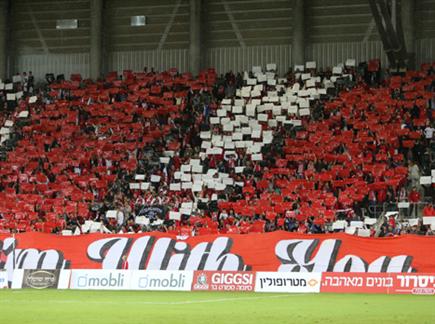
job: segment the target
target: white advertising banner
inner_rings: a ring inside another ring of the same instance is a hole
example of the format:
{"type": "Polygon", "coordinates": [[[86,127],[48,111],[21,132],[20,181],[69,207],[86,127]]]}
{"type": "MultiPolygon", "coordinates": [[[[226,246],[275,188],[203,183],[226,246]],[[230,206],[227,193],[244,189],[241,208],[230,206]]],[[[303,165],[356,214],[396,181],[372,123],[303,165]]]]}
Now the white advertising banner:
{"type": "Polygon", "coordinates": [[[176,291],[190,291],[191,289],[193,278],[193,271],[169,271],[150,270],[146,271],[132,271],[131,284],[131,290],[151,290],[176,291]]]}
{"type": "Polygon", "coordinates": [[[72,270],[71,277],[70,285],[70,289],[97,290],[130,290],[130,284],[131,272],[127,270],[72,270]]]}
{"type": "Polygon", "coordinates": [[[159,271],[147,270],[143,271],[139,270],[72,270],[71,274],[70,289],[97,290],[151,290],[174,291],[190,291],[193,278],[193,271],[159,271]]]}
{"type": "Polygon", "coordinates": [[[321,273],[307,273],[285,272],[257,272],[255,290],[257,292],[266,292],[289,293],[320,293],[321,273]]]}
{"type": "Polygon", "coordinates": [[[5,271],[1,271],[0,269],[0,289],[7,288],[8,288],[8,279],[7,272],[5,271]]]}

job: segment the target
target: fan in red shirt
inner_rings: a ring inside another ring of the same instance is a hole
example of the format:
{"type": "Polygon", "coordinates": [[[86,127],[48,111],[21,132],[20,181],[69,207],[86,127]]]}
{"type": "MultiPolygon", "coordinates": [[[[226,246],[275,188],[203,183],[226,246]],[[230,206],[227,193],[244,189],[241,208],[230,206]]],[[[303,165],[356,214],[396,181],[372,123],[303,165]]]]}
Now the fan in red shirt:
{"type": "Polygon", "coordinates": [[[420,201],[420,193],[418,192],[416,187],[413,187],[413,188],[409,194],[409,197],[408,197],[410,204],[410,209],[409,214],[410,218],[414,213],[414,217],[418,217],[418,204],[420,201]]]}

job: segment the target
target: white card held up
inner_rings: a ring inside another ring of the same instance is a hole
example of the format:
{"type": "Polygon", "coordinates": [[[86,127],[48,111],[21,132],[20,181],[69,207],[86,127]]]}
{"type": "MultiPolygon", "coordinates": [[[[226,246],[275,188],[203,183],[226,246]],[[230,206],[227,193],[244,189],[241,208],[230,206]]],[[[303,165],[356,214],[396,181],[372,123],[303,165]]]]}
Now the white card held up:
{"type": "Polygon", "coordinates": [[[301,76],[302,81],[303,81],[307,80],[311,78],[311,74],[309,73],[303,73],[301,76]]]}
{"type": "Polygon", "coordinates": [[[203,171],[203,166],[201,165],[194,165],[192,168],[192,172],[195,173],[202,173],[203,171]]]}
{"type": "Polygon", "coordinates": [[[212,147],[212,143],[208,141],[203,141],[201,144],[201,148],[203,149],[207,149],[212,147]]]}
{"type": "Polygon", "coordinates": [[[199,159],[190,159],[189,164],[193,166],[197,166],[201,164],[201,160],[199,159]]]}
{"type": "Polygon", "coordinates": [[[253,130],[251,136],[251,138],[261,138],[261,130],[253,130]]]}
{"type": "Polygon", "coordinates": [[[260,66],[252,66],[252,72],[255,73],[261,73],[262,71],[262,67],[260,66]]]}
{"type": "Polygon", "coordinates": [[[200,132],[200,138],[203,139],[210,139],[211,137],[211,132],[209,131],[204,131],[200,132]]]}
{"type": "Polygon", "coordinates": [[[307,61],[305,65],[307,69],[316,69],[316,62],[314,61],[307,61]]]}
{"type": "Polygon", "coordinates": [[[180,191],[181,189],[181,183],[171,183],[170,186],[170,191],[180,191]]]}
{"type": "MultiPolygon", "coordinates": [[[[267,78],[265,74],[259,74],[258,73],[257,78],[258,83],[266,82],[267,80],[267,78]]],[[[256,91],[255,89],[254,91],[256,91]]]]}
{"type": "Polygon", "coordinates": [[[241,106],[233,106],[232,108],[232,112],[235,114],[242,114],[243,112],[243,107],[241,106]]]}
{"type": "Polygon", "coordinates": [[[19,118],[28,118],[29,116],[29,111],[21,111],[18,115],[19,118]]]}
{"type": "Polygon", "coordinates": [[[231,99],[225,98],[226,99],[222,99],[221,104],[224,105],[231,105],[231,99]]]}
{"type": "Polygon", "coordinates": [[[216,111],[218,117],[225,117],[227,115],[227,111],[224,109],[220,109],[216,111]]]}
{"type": "Polygon", "coordinates": [[[308,88],[315,87],[315,81],[313,79],[309,79],[307,80],[306,81],[306,87],[308,88]]]}
{"type": "Polygon", "coordinates": [[[12,78],[13,83],[21,82],[22,80],[22,79],[21,75],[14,75],[12,78]]]}
{"type": "Polygon", "coordinates": [[[262,161],[263,159],[261,152],[260,154],[252,154],[251,158],[253,162],[254,161],[262,161]]]}
{"type": "Polygon", "coordinates": [[[332,73],[336,75],[341,75],[342,73],[342,67],[341,67],[335,66],[337,67],[333,67],[332,73]]]}
{"type": "Polygon", "coordinates": [[[156,182],[160,182],[161,176],[157,175],[151,175],[151,182],[156,183],[156,182]]]}
{"type": "Polygon", "coordinates": [[[191,166],[190,164],[188,165],[181,165],[180,169],[182,173],[183,172],[190,172],[191,170],[191,166]]]}
{"type": "Polygon", "coordinates": [[[424,176],[420,177],[420,184],[423,185],[430,185],[432,182],[432,177],[430,176],[424,176]]]}
{"type": "Polygon", "coordinates": [[[268,79],[267,82],[267,84],[271,86],[275,86],[276,84],[276,80],[274,79],[268,79]]]}
{"type": "Polygon", "coordinates": [[[215,125],[220,123],[220,118],[218,117],[210,117],[210,124],[215,125]]]}
{"type": "Polygon", "coordinates": [[[309,116],[310,114],[310,110],[307,108],[303,108],[305,109],[300,109],[299,111],[299,115],[302,116],[309,116]]]}
{"type": "Polygon", "coordinates": [[[129,183],[129,188],[132,190],[139,190],[140,188],[140,184],[138,183],[129,183]]]}
{"type": "MultiPolygon", "coordinates": [[[[280,122],[282,123],[286,120],[286,116],[276,116],[276,122],[280,122]]],[[[269,122],[272,121],[271,119],[269,122]]],[[[275,125],[274,127],[276,127],[275,125]]]]}
{"type": "Polygon", "coordinates": [[[31,96],[29,99],[29,103],[32,104],[37,102],[37,96],[31,96]]]}
{"type": "Polygon", "coordinates": [[[235,99],[234,102],[234,106],[244,106],[245,104],[245,100],[243,99],[235,99]]]}
{"type": "Polygon", "coordinates": [[[277,67],[276,63],[270,63],[266,65],[266,70],[269,71],[276,71],[277,67]]]}
{"type": "Polygon", "coordinates": [[[170,160],[170,158],[168,157],[160,157],[160,163],[164,164],[168,164],[170,160]]]}
{"type": "Polygon", "coordinates": [[[247,85],[256,85],[257,83],[257,79],[253,78],[249,78],[247,81],[247,85]]]}
{"type": "Polygon", "coordinates": [[[150,183],[148,182],[141,182],[140,185],[140,189],[143,190],[149,190],[150,186],[150,183]]]}
{"type": "Polygon", "coordinates": [[[7,83],[9,84],[5,84],[5,90],[9,91],[12,90],[13,90],[13,84],[11,83],[7,83]]]}
{"type": "Polygon", "coordinates": [[[143,174],[136,174],[135,176],[135,180],[145,180],[145,175],[143,174]]]}
{"type": "Polygon", "coordinates": [[[260,91],[256,89],[251,92],[251,96],[252,98],[257,97],[261,97],[261,91],[260,91]]]}
{"type": "Polygon", "coordinates": [[[354,59],[347,59],[345,63],[345,66],[350,67],[355,67],[356,65],[356,60],[354,59]]]}
{"type": "Polygon", "coordinates": [[[285,122],[291,124],[294,126],[300,126],[302,125],[302,121],[300,120],[290,120],[285,122]]]}
{"type": "Polygon", "coordinates": [[[169,219],[174,220],[181,220],[181,213],[176,211],[170,211],[169,214],[169,219]]]}
{"type": "Polygon", "coordinates": [[[274,106],[272,111],[273,115],[281,115],[281,110],[282,112],[281,106],[274,106]]]}
{"type": "Polygon", "coordinates": [[[241,166],[237,166],[239,167],[235,167],[235,173],[238,174],[243,173],[245,167],[241,166]]]}
{"type": "MultiPolygon", "coordinates": [[[[268,126],[272,128],[273,128],[277,127],[278,123],[279,122],[275,119],[270,119],[272,120],[268,120],[268,126]]],[[[265,141],[265,139],[263,139],[263,143],[267,143],[268,144],[272,142],[270,141],[265,141]]]]}
{"type": "Polygon", "coordinates": [[[240,141],[243,140],[243,134],[240,132],[236,132],[238,133],[233,133],[232,136],[232,140],[236,141],[240,141]]]}
{"type": "Polygon", "coordinates": [[[257,119],[259,120],[257,121],[263,122],[267,122],[268,118],[268,115],[266,114],[258,114],[257,119]]]}
{"type": "Polygon", "coordinates": [[[232,132],[234,127],[233,128],[233,124],[230,123],[228,124],[223,125],[223,131],[226,132],[232,132]]]}
{"type": "Polygon", "coordinates": [[[192,181],[192,178],[190,173],[184,173],[183,175],[182,173],[181,180],[185,182],[189,182],[192,181]]]}
{"type": "Polygon", "coordinates": [[[409,208],[410,204],[409,202],[399,202],[398,205],[399,210],[400,208],[404,209],[409,208]]]}
{"type": "Polygon", "coordinates": [[[15,101],[16,99],[16,98],[15,94],[8,93],[7,96],[7,101],[15,101]]]}
{"type": "Polygon", "coordinates": [[[289,107],[288,110],[288,114],[297,114],[298,110],[298,106],[293,105],[289,107]]]}
{"type": "MultiPolygon", "coordinates": [[[[179,212],[180,212],[181,215],[191,215],[192,211],[192,209],[190,208],[180,208],[179,212]]],[[[192,189],[190,188],[184,188],[187,189],[192,189]]]]}
{"type": "Polygon", "coordinates": [[[196,183],[195,182],[192,186],[192,192],[201,192],[202,190],[202,184],[196,183]]]}
{"type": "Polygon", "coordinates": [[[246,115],[249,116],[255,116],[256,110],[256,105],[251,103],[252,104],[247,104],[246,107],[246,115]]]}
{"type": "Polygon", "coordinates": [[[250,135],[252,131],[251,128],[252,127],[243,127],[241,130],[243,135],[250,135]]]}
{"type": "Polygon", "coordinates": [[[182,189],[192,189],[192,182],[182,182],[182,189]]]}

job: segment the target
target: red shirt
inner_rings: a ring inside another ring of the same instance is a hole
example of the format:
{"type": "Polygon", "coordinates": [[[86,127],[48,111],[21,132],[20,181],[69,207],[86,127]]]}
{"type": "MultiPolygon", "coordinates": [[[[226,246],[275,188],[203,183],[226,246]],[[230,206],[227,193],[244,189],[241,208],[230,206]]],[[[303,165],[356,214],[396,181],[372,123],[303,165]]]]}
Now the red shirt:
{"type": "Polygon", "coordinates": [[[413,203],[419,202],[420,200],[420,195],[418,191],[414,190],[412,190],[409,195],[409,201],[413,203]]]}

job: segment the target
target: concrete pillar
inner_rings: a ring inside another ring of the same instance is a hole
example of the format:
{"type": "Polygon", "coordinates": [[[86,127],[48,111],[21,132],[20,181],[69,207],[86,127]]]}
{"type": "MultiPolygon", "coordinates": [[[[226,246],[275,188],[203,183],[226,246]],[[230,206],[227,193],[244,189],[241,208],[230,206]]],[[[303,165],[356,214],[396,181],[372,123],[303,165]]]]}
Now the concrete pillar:
{"type": "Polygon", "coordinates": [[[415,0],[401,0],[401,19],[404,36],[405,40],[406,48],[408,55],[408,68],[414,68],[415,66],[415,21],[414,17],[415,13],[415,0]]]}
{"type": "Polygon", "coordinates": [[[292,68],[295,65],[301,65],[305,64],[305,37],[304,28],[305,30],[304,21],[304,0],[294,0],[293,13],[293,26],[292,49],[292,68]]]}
{"type": "Polygon", "coordinates": [[[8,33],[8,0],[0,0],[0,79],[5,80],[7,76],[8,49],[7,45],[8,33]]]}
{"type": "Polygon", "coordinates": [[[95,80],[101,76],[102,72],[102,22],[103,4],[103,0],[90,0],[90,8],[91,10],[90,19],[90,78],[95,80]]]}
{"type": "Polygon", "coordinates": [[[201,4],[202,0],[190,0],[190,38],[189,61],[189,67],[190,71],[194,76],[198,75],[201,69],[201,4]]]}

